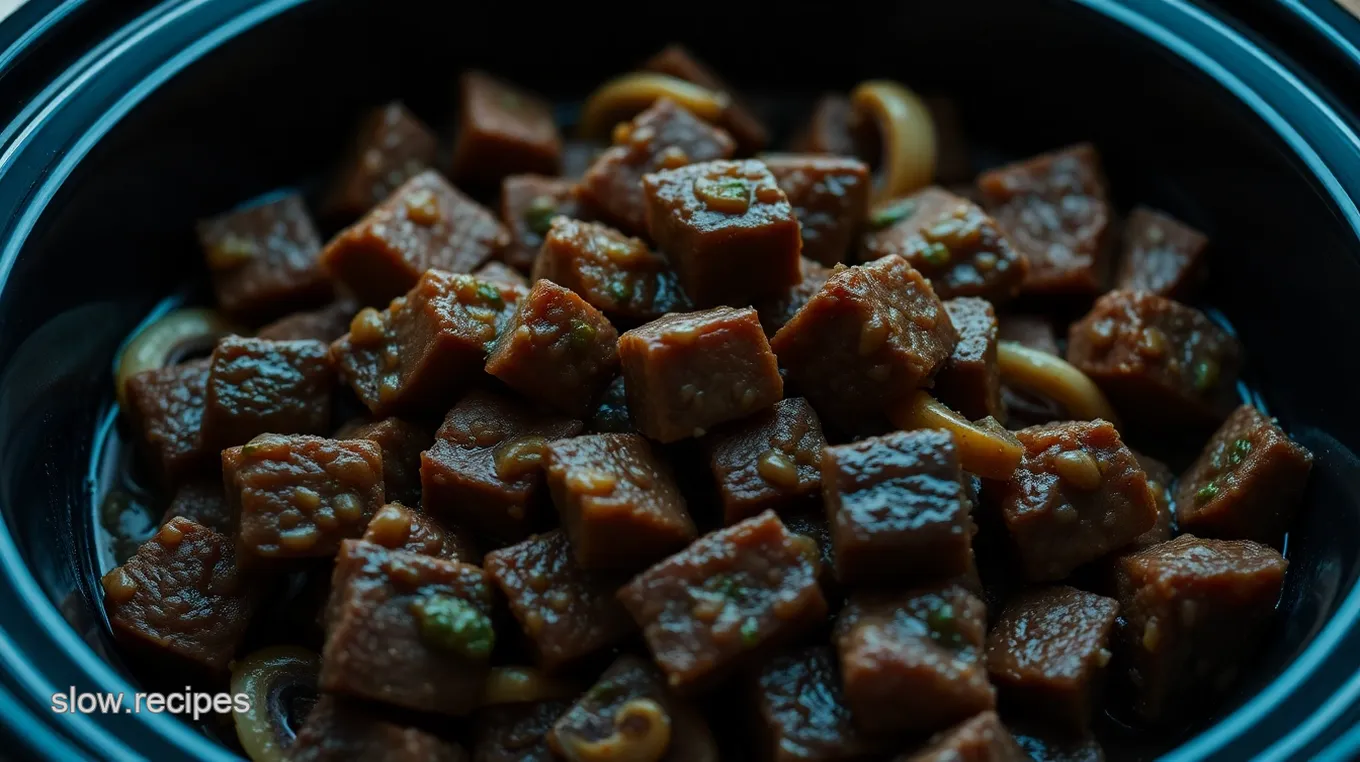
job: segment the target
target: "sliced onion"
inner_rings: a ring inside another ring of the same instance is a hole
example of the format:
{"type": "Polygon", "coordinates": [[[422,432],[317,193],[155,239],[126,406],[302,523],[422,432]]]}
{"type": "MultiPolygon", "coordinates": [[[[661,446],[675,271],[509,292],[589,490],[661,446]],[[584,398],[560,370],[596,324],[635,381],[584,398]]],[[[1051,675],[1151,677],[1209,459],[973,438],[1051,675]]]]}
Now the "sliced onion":
{"type": "Polygon", "coordinates": [[[203,308],[184,308],[169,313],[142,328],[123,348],[117,360],[115,373],[116,391],[120,405],[126,405],[126,382],[133,376],[143,371],[164,367],[187,348],[201,343],[206,344],[236,331],[230,321],[214,310],[203,308]]]}
{"type": "Polygon", "coordinates": [[[233,694],[246,694],[250,707],[244,711],[235,706],[233,713],[238,738],[248,757],[254,762],[286,762],[286,751],[296,737],[296,729],[290,723],[290,714],[287,702],[303,696],[314,696],[317,691],[317,677],[320,666],[319,656],[309,650],[294,646],[274,646],[258,650],[233,664],[230,686],[233,694]]]}
{"type": "Polygon", "coordinates": [[[590,95],[583,109],[580,125],[581,137],[587,139],[607,139],[616,124],[630,119],[663,97],[669,98],[704,121],[716,123],[722,119],[730,103],[729,96],[672,76],[649,72],[637,72],[624,75],[606,83],[590,95]]]}
{"type": "Polygon", "coordinates": [[[569,762],[659,762],[669,750],[672,733],[672,720],[659,703],[647,698],[637,698],[624,703],[616,712],[614,718],[614,732],[610,735],[590,742],[575,733],[559,741],[563,754],[569,762]]]}
{"type": "Polygon", "coordinates": [[[1087,420],[1104,419],[1118,427],[1118,418],[1111,404],[1097,385],[1079,369],[1056,356],[1033,349],[1014,341],[999,341],[997,359],[1002,379],[1006,384],[1047,397],[1061,404],[1073,418],[1087,420]]]}
{"type": "Polygon", "coordinates": [[[584,689],[579,683],[549,677],[537,669],[526,667],[507,666],[491,668],[485,684],[482,700],[484,706],[515,703],[527,703],[558,699],[567,699],[577,697],[584,689]]]}
{"type": "Polygon", "coordinates": [[[953,434],[963,469],[989,479],[1009,479],[1019,465],[1024,453],[1023,444],[998,424],[988,424],[988,419],[978,423],[970,422],[923,390],[918,390],[889,412],[889,417],[894,425],[904,430],[943,429],[953,434]]]}
{"type": "Polygon", "coordinates": [[[887,80],[870,80],[860,84],[851,93],[852,110],[860,119],[873,121],[879,131],[882,149],[882,157],[875,184],[875,200],[882,200],[903,196],[930,185],[934,177],[937,151],[935,127],[929,109],[920,97],[900,83],[887,80]]]}

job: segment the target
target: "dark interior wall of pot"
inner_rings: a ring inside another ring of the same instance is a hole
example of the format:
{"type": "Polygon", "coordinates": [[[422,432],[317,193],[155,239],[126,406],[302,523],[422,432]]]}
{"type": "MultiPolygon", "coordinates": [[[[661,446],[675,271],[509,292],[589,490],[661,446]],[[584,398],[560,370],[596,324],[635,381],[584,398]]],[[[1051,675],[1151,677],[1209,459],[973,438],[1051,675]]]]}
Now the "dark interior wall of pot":
{"type": "Polygon", "coordinates": [[[363,108],[399,96],[435,126],[448,127],[456,72],[475,64],[570,102],[672,38],[685,41],[748,92],[806,98],[826,89],[843,91],[869,75],[892,77],[958,99],[981,165],[1087,138],[1100,146],[1119,203],[1147,202],[1204,228],[1215,242],[1206,302],[1227,314],[1248,347],[1250,377],[1270,408],[1319,457],[1308,509],[1290,540],[1291,572],[1278,639],[1244,684],[1244,697],[1270,679],[1306,644],[1354,582],[1360,562],[1360,505],[1353,448],[1360,444],[1360,407],[1351,403],[1350,349],[1360,328],[1353,295],[1360,286],[1360,250],[1340,212],[1274,133],[1249,109],[1188,64],[1074,3],[903,3],[889,13],[878,3],[837,3],[838,15],[775,22],[758,9],[737,10],[711,33],[635,6],[606,26],[595,16],[572,13],[527,24],[517,3],[490,4],[463,18],[453,4],[392,0],[340,0],[305,4],[209,54],[145,99],[93,149],[45,211],[3,290],[0,321],[0,505],[34,572],[52,600],[101,639],[91,536],[90,441],[112,402],[111,362],[121,338],[167,293],[204,282],[191,221],[280,186],[298,185],[314,193],[363,108]]]}

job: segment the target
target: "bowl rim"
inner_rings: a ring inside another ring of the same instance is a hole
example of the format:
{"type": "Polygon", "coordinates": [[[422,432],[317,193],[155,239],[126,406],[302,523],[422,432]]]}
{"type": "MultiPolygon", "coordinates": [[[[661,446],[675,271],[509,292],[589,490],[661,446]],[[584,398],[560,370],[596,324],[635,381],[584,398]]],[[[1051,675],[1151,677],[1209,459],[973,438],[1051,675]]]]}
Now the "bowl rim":
{"type": "MultiPolygon", "coordinates": [[[[56,76],[0,133],[0,203],[19,158],[31,158],[33,139],[72,103],[79,104],[83,89],[130,55],[144,55],[146,45],[156,40],[168,54],[90,121],[66,125],[73,141],[62,151],[37,163],[45,170],[40,183],[18,196],[11,217],[0,222],[0,298],[15,262],[35,224],[66,179],[94,145],[135,106],[167,80],[214,49],[263,22],[311,0],[268,0],[255,4],[218,0],[166,0],[124,25],[56,76]],[[207,16],[216,23],[189,23],[207,16]]],[[[1211,14],[1182,0],[1072,0],[1075,4],[1139,34],[1208,77],[1248,107],[1304,165],[1360,240],[1360,171],[1345,173],[1349,187],[1321,157],[1347,158],[1360,170],[1360,138],[1326,101],[1252,41],[1211,14]],[[1308,113],[1323,117],[1300,124],[1283,114],[1308,113]]],[[[1296,693],[1330,656],[1360,618],[1360,584],[1353,584],[1332,615],[1312,636],[1302,652],[1252,698],[1163,757],[1170,760],[1208,759],[1223,752],[1226,746],[1259,730],[1270,709],[1296,693]]],[[[89,647],[63,617],[28,568],[7,523],[0,520],[0,583],[8,587],[30,620],[18,623],[33,629],[28,640],[61,653],[93,688],[132,695],[135,687],[89,647]]],[[[22,734],[51,726],[92,753],[134,759],[148,748],[147,739],[117,733],[94,715],[40,713],[55,688],[35,667],[9,631],[15,622],[0,623],[0,668],[34,709],[27,716],[7,715],[7,723],[22,734]]],[[[1359,673],[1321,701],[1309,720],[1276,738],[1262,737],[1255,750],[1264,758],[1285,758],[1301,750],[1360,697],[1359,673]]],[[[141,713],[138,721],[177,752],[204,759],[237,759],[228,750],[171,716],[141,713]]],[[[63,17],[55,11],[42,17],[42,28],[20,37],[0,58],[0,73],[63,17]]],[[[70,11],[86,0],[66,0],[57,11],[70,11]]]]}

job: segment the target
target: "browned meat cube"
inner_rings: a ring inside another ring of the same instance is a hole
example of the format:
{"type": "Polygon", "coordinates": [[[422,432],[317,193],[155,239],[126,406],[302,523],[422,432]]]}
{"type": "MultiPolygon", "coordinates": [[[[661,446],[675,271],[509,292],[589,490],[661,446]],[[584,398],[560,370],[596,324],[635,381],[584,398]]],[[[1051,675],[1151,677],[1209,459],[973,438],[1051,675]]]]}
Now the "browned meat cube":
{"type": "Polygon", "coordinates": [[[1241,363],[1241,350],[1237,340],[1197,310],[1145,292],[1111,291],[1098,299],[1089,314],[1070,326],[1067,360],[1091,377],[1125,415],[1149,426],[1218,425],[1237,404],[1236,383],[1241,363]]]}
{"type": "Polygon", "coordinates": [[[731,102],[724,111],[721,124],[734,138],[741,153],[751,154],[762,150],[769,142],[768,131],[755,115],[719,76],[682,46],[674,43],[664,48],[642,64],[641,69],[661,73],[696,84],[712,91],[726,94],[731,102]]]}
{"type": "Polygon", "coordinates": [[[1140,549],[1171,540],[1174,533],[1175,514],[1173,494],[1176,479],[1167,465],[1153,458],[1134,451],[1134,456],[1147,477],[1149,491],[1153,494],[1157,507],[1157,519],[1152,528],[1137,537],[1130,545],[1135,549],[1140,549]]]}
{"type": "Polygon", "coordinates": [[[866,737],[852,725],[849,708],[844,703],[838,666],[834,656],[826,646],[816,646],[779,655],[765,662],[755,680],[752,701],[758,713],[758,742],[766,758],[773,762],[852,762],[870,757],[885,745],[882,741],[866,737]]]}
{"type": "Polygon", "coordinates": [[[329,694],[321,694],[307,713],[306,718],[287,752],[288,762],[352,762],[356,760],[380,760],[384,762],[468,762],[467,754],[462,748],[422,729],[400,725],[377,713],[361,703],[329,694]]]}
{"type": "Polygon", "coordinates": [[[896,757],[894,762],[1010,762],[1031,762],[1030,757],[1008,730],[994,711],[985,711],[953,727],[936,734],[927,741],[922,748],[896,757]]]}
{"type": "Polygon", "coordinates": [[[528,278],[519,271],[501,261],[489,261],[472,274],[477,279],[503,286],[528,291],[530,286],[528,278]]]}
{"type": "Polygon", "coordinates": [[[210,460],[202,442],[201,431],[208,371],[207,358],[140,372],[132,376],[126,383],[124,408],[137,435],[139,449],[162,485],[174,485],[202,470],[210,460]]]}
{"type": "Polygon", "coordinates": [[[615,129],[615,144],[603,152],[581,179],[578,192],[586,203],[608,221],[631,235],[646,232],[646,205],[641,184],[644,175],[658,170],[678,167],[688,164],[732,157],[736,144],[726,132],[707,124],[668,98],[661,98],[627,124],[615,129]]]}
{"type": "Polygon", "coordinates": [[[510,233],[511,244],[502,252],[502,258],[506,264],[527,273],[533,266],[554,218],[559,215],[578,219],[582,217],[583,210],[576,197],[575,183],[564,178],[535,175],[513,175],[503,179],[500,210],[502,222],[510,233]]]}
{"type": "Polygon", "coordinates": [[[1022,724],[1009,723],[1011,732],[1017,743],[1025,752],[1033,762],[1106,762],[1106,758],[1102,747],[1095,737],[1090,734],[1073,738],[1069,734],[1053,732],[1051,729],[1022,724]]]}
{"type": "Polygon", "coordinates": [[[559,217],[554,220],[533,269],[533,280],[547,279],[572,290],[612,319],[626,322],[652,320],[671,312],[689,310],[692,304],[679,283],[678,277],[664,257],[649,250],[646,243],[637,238],[632,238],[604,225],[559,217]]]}
{"type": "Polygon", "coordinates": [[[811,406],[802,397],[780,400],[771,408],[720,428],[708,437],[705,443],[710,467],[718,486],[722,502],[724,524],[730,525],[770,508],[781,513],[820,502],[820,467],[822,449],[826,443],[820,421],[811,406]]]}
{"type": "Polygon", "coordinates": [[[452,176],[460,182],[475,186],[497,183],[506,175],[528,173],[555,175],[561,163],[562,142],[553,118],[552,106],[538,97],[478,71],[466,71],[460,77],[460,96],[458,129],[452,156],[452,176]]]}
{"type": "Polygon", "coordinates": [[[822,620],[828,608],[816,581],[819,566],[813,541],[788,532],[772,510],[696,540],[691,546],[640,574],[618,592],[619,599],[642,628],[651,653],[672,687],[690,690],[710,684],[763,651],[772,649],[822,620]]]}
{"type": "Polygon", "coordinates": [[[284,317],[265,326],[256,333],[256,338],[277,341],[314,340],[329,343],[343,336],[348,330],[351,320],[359,308],[356,303],[347,299],[341,299],[316,310],[294,313],[284,317]]]}
{"type": "Polygon", "coordinates": [[[627,403],[626,391],[624,379],[621,374],[613,379],[599,398],[588,422],[587,430],[596,433],[635,433],[627,403]]]}
{"type": "Polygon", "coordinates": [[[265,565],[269,561],[334,555],[343,539],[361,536],[375,512],[384,504],[381,451],[378,445],[365,439],[340,441],[311,436],[262,435],[245,445],[223,450],[221,457],[226,494],[237,524],[237,557],[242,566],[265,565]]]}
{"type": "Polygon", "coordinates": [[[1122,253],[1115,281],[1115,288],[1133,291],[1147,291],[1168,298],[1185,299],[1203,273],[1202,259],[1208,240],[1202,233],[1163,213],[1143,206],[1132,209],[1124,224],[1122,253]]]}
{"type": "Polygon", "coordinates": [[[1287,528],[1302,502],[1313,458],[1307,449],[1290,439],[1275,421],[1250,405],[1242,405],[1226,420],[1182,479],[1176,493],[1176,513],[1181,529],[1196,535],[1226,539],[1248,539],[1279,548],[1287,528]]]}
{"type": "Polygon", "coordinates": [[[944,307],[927,281],[902,258],[891,256],[863,265],[835,270],[820,291],[770,340],[793,390],[807,397],[819,414],[838,428],[853,430],[877,423],[892,403],[909,395],[915,388],[928,384],[950,356],[957,336],[944,307]]]}
{"type": "Polygon", "coordinates": [[[336,433],[334,438],[344,440],[359,439],[373,441],[382,449],[384,489],[386,498],[390,501],[408,502],[412,505],[419,505],[421,496],[420,469],[420,453],[431,446],[433,438],[429,431],[419,425],[393,417],[379,420],[356,419],[346,423],[336,433]]]}
{"type": "Polygon", "coordinates": [[[490,351],[485,367],[486,371],[523,395],[568,415],[580,417],[587,413],[592,402],[618,371],[617,331],[603,314],[575,293],[548,280],[539,280],[519,303],[509,322],[490,351]]]}
{"type": "Polygon", "coordinates": [[[540,702],[497,705],[488,707],[477,713],[473,762],[560,762],[560,758],[552,751],[546,738],[553,724],[571,705],[569,701],[550,700],[540,702]]]}
{"type": "Polygon", "coordinates": [[[768,335],[772,336],[793,318],[802,307],[823,287],[833,271],[827,267],[803,256],[800,261],[801,281],[776,297],[764,299],[755,304],[763,327],[768,335]]]}
{"type": "Polygon", "coordinates": [[[1112,214],[1099,157],[1093,145],[1084,143],[982,173],[977,180],[987,207],[1015,243],[1017,249],[1029,259],[1030,269],[1021,289],[1026,293],[1094,295],[1104,290],[1109,269],[1112,214]]]}
{"type": "Polygon", "coordinates": [[[621,335],[618,344],[630,412],[638,430],[652,439],[665,443],[705,434],[706,430],[720,423],[741,418],[768,407],[783,397],[783,384],[775,358],[754,310],[721,307],[699,312],[671,314],[621,335]]]}
{"type": "Polygon", "coordinates": [[[487,554],[483,568],[506,596],[511,611],[532,644],[539,664],[546,670],[553,671],[613,645],[627,637],[635,628],[627,613],[614,597],[614,593],[623,580],[612,575],[581,570],[573,560],[571,547],[563,531],[555,530],[487,554]]]}
{"type": "Polygon", "coordinates": [[[261,434],[325,434],[330,430],[332,391],[336,376],[327,344],[314,340],[276,341],[228,336],[219,340],[212,353],[205,393],[205,408],[202,421],[202,435],[205,447],[213,451],[244,443],[261,434]]]}
{"type": "Polygon", "coordinates": [[[549,487],[578,565],[588,569],[614,569],[635,571],[685,547],[696,535],[696,529],[670,467],[654,453],[646,440],[638,434],[595,434],[550,442],[546,448],[544,463],[549,487]]]}
{"type": "Polygon", "coordinates": [[[115,635],[129,647],[161,660],[166,658],[214,673],[224,673],[242,641],[256,603],[256,593],[238,571],[229,538],[186,518],[173,518],[159,529],[125,564],[115,567],[101,578],[108,621],[115,635]]]}
{"type": "Polygon", "coordinates": [[[332,276],[346,285],[366,304],[379,306],[411,289],[426,270],[435,269],[456,273],[469,273],[509,244],[510,235],[493,214],[452,186],[434,170],[427,170],[406,181],[368,214],[332,239],[321,253],[321,264],[332,276]]]}
{"type": "Polygon", "coordinates": [[[833,642],[838,650],[846,702],[856,727],[865,732],[886,733],[935,730],[994,707],[994,692],[988,681],[982,652],[986,635],[986,612],[984,603],[960,585],[951,584],[897,593],[858,593],[851,598],[836,620],[833,642]]]}
{"type": "Polygon", "coordinates": [[[578,181],[606,148],[604,144],[592,140],[566,139],[563,148],[561,177],[574,181],[578,181]]]}
{"type": "Polygon", "coordinates": [[[331,283],[317,264],[322,243],[300,195],[293,193],[232,211],[197,224],[197,234],[213,279],[213,287],[219,306],[230,315],[246,319],[265,319],[329,302],[333,293],[331,283]]]}
{"type": "Polygon", "coordinates": [[[448,527],[419,509],[407,507],[401,503],[393,502],[385,505],[376,512],[362,536],[363,540],[391,550],[401,550],[480,566],[483,558],[468,535],[456,527],[448,527]]]}
{"type": "Polygon", "coordinates": [[[800,224],[803,256],[829,266],[845,260],[850,252],[853,238],[866,217],[871,186],[868,167],[858,159],[807,154],[769,154],[761,157],[787,197],[800,224]]]}
{"type": "Polygon", "coordinates": [[[1156,524],[1157,503],[1147,484],[1146,475],[1111,423],[1098,420],[1090,422],[1073,421],[1026,428],[1015,433],[1025,449],[1022,463],[1000,492],[1001,513],[1026,575],[1032,581],[1059,580],[1081,565],[1126,545],[1156,524]]]}
{"type": "Polygon", "coordinates": [[[196,480],[185,483],[177,489],[160,523],[164,524],[176,517],[182,517],[202,526],[230,536],[234,533],[233,518],[220,478],[210,480],[196,480]]]}
{"type": "Polygon", "coordinates": [[[482,378],[486,352],[508,321],[523,291],[489,281],[438,271],[427,271],[405,298],[394,300],[386,310],[363,309],[352,320],[349,333],[331,345],[331,352],[343,378],[376,417],[444,411],[475,379],[482,378]]]}
{"type": "Polygon", "coordinates": [[[801,247],[799,223],[788,200],[768,169],[758,160],[704,162],[645,175],[642,182],[646,200],[647,228],[653,241],[674,264],[685,292],[699,305],[729,304],[739,306],[764,297],[773,297],[801,281],[799,258],[801,247]]]}
{"type": "Polygon", "coordinates": [[[644,739],[650,736],[656,723],[665,720],[669,730],[669,742],[661,756],[647,758],[662,762],[716,762],[720,759],[716,742],[705,719],[694,707],[671,693],[655,667],[644,659],[625,653],[603,672],[592,687],[556,721],[548,736],[550,746],[569,759],[591,759],[598,748],[623,748],[608,739],[618,739],[618,728],[633,727],[632,738],[644,739]]]}
{"type": "Polygon", "coordinates": [[[890,255],[902,256],[928,279],[941,297],[978,296],[998,303],[1016,296],[1029,269],[1028,261],[999,224],[975,203],[937,187],[928,187],[904,198],[883,202],[869,213],[869,230],[861,240],[861,258],[867,261],[890,255]]]}
{"type": "Polygon", "coordinates": [[[1251,541],[1202,539],[1186,534],[1174,540],[1119,558],[1115,578],[1116,597],[1120,604],[1116,657],[1134,693],[1133,709],[1146,721],[1176,720],[1201,701],[1212,700],[1228,688],[1260,642],[1279,598],[1288,562],[1275,550],[1251,541]]]}
{"type": "Polygon", "coordinates": [[[908,584],[954,577],[965,573],[970,565],[972,531],[971,506],[952,433],[940,429],[892,433],[823,449],[821,464],[822,492],[834,547],[836,579],[847,584],[908,584]]]}
{"type": "Polygon", "coordinates": [[[394,551],[360,540],[347,540],[341,545],[332,580],[333,589],[327,607],[328,625],[318,686],[323,690],[415,710],[450,715],[466,714],[479,705],[495,638],[491,617],[493,598],[485,573],[475,566],[403,551],[394,551]]]}
{"type": "Polygon", "coordinates": [[[1000,371],[997,361],[998,321],[992,304],[984,299],[973,297],[961,297],[944,302],[948,315],[959,336],[948,363],[940,371],[935,380],[935,397],[971,420],[992,417],[1004,422],[1007,413],[1002,403],[1000,371]]]}
{"type": "Polygon", "coordinates": [[[349,153],[341,165],[323,207],[329,215],[346,220],[357,218],[379,203],[404,182],[434,164],[438,149],[438,137],[399,101],[392,101],[373,110],[360,123],[349,153]]]}
{"type": "Polygon", "coordinates": [[[853,119],[851,102],[846,96],[836,93],[822,95],[817,101],[807,123],[800,130],[791,142],[791,149],[800,152],[846,156],[854,156],[857,152],[857,138],[852,126],[853,119]]]}
{"type": "Polygon", "coordinates": [[[986,653],[988,672],[1004,707],[1074,733],[1085,733],[1099,704],[1105,668],[1111,657],[1111,636],[1120,605],[1112,599],[1064,586],[1029,589],[1008,602],[988,635],[986,653]]]}
{"type": "Polygon", "coordinates": [[[583,427],[582,421],[535,413],[517,401],[489,392],[473,391],[450,410],[437,434],[433,446],[421,455],[422,505],[427,512],[445,517],[500,540],[517,541],[545,523],[548,498],[540,463],[548,440],[578,435],[583,427]]]}

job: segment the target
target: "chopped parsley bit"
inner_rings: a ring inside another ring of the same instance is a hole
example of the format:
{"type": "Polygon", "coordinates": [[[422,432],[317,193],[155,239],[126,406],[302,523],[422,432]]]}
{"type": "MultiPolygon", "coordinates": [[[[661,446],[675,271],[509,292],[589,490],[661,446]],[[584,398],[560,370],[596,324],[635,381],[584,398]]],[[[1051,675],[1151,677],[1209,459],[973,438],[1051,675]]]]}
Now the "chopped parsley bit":
{"type": "Polygon", "coordinates": [[[595,328],[586,322],[579,320],[572,320],[568,335],[568,343],[570,347],[576,350],[582,350],[589,347],[595,338],[596,334],[595,328]]]}
{"type": "Polygon", "coordinates": [[[1195,494],[1195,498],[1196,502],[1202,504],[1212,499],[1218,495],[1220,491],[1218,486],[1213,482],[1209,482],[1200,488],[1195,494]]]}
{"type": "Polygon", "coordinates": [[[760,633],[758,620],[753,617],[747,617],[743,622],[740,628],[741,639],[744,646],[749,647],[756,645],[759,640],[760,633]]]}
{"type": "Polygon", "coordinates": [[[1233,442],[1228,456],[1229,462],[1233,465],[1238,465],[1247,457],[1252,448],[1252,443],[1247,438],[1239,438],[1233,442]]]}
{"type": "Polygon", "coordinates": [[[413,603],[412,608],[419,621],[420,637],[430,646],[458,653],[468,658],[481,659],[489,657],[495,645],[495,632],[490,618],[469,601],[449,595],[433,594],[413,603]]]}
{"type": "Polygon", "coordinates": [[[504,300],[499,289],[490,283],[478,282],[476,289],[477,295],[484,301],[489,303],[498,308],[504,307],[504,300]]]}
{"type": "Polygon", "coordinates": [[[949,249],[945,244],[938,242],[932,242],[922,251],[921,256],[924,261],[929,264],[937,267],[946,265],[950,262],[951,253],[949,249]]]}
{"type": "Polygon", "coordinates": [[[890,226],[914,213],[916,206],[916,202],[909,200],[902,200],[880,208],[872,212],[869,219],[870,226],[876,229],[882,229],[890,226]]]}
{"type": "Polygon", "coordinates": [[[626,303],[631,300],[633,293],[632,284],[626,278],[620,277],[610,281],[607,288],[610,295],[616,303],[626,303]]]}
{"type": "Polygon", "coordinates": [[[953,605],[946,601],[935,601],[927,612],[925,620],[931,639],[946,646],[955,647],[960,647],[964,645],[962,634],[959,632],[957,614],[953,605]]]}
{"type": "Polygon", "coordinates": [[[551,221],[557,213],[557,202],[553,197],[544,195],[533,198],[523,214],[523,218],[529,230],[539,236],[545,236],[551,228],[551,221]]]}
{"type": "Polygon", "coordinates": [[[718,574],[708,580],[705,585],[706,588],[728,599],[739,599],[747,595],[747,590],[732,575],[718,574]]]}

